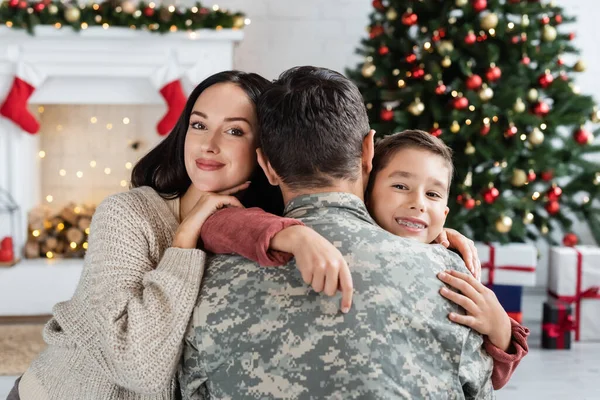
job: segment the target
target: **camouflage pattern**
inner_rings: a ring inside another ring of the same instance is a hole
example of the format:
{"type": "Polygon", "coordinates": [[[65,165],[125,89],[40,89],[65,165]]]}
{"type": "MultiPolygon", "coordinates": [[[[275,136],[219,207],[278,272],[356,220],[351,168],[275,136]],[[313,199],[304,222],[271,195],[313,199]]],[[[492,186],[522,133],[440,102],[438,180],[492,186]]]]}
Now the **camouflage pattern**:
{"type": "Polygon", "coordinates": [[[186,336],[180,377],[183,399],[431,399],[494,398],[491,380],[492,360],[482,348],[483,337],[470,329],[448,321],[449,312],[465,312],[438,294],[442,284],[435,275],[446,268],[467,271],[459,257],[438,245],[427,245],[394,236],[377,226],[358,197],[345,193],[326,193],[297,197],[286,208],[286,216],[299,219],[325,237],[341,250],[351,268],[355,290],[352,309],[346,316],[339,311],[340,296],[330,297],[313,292],[303,281],[293,261],[284,267],[266,268],[238,256],[223,255],[213,257],[206,270],[200,295],[186,336]]]}

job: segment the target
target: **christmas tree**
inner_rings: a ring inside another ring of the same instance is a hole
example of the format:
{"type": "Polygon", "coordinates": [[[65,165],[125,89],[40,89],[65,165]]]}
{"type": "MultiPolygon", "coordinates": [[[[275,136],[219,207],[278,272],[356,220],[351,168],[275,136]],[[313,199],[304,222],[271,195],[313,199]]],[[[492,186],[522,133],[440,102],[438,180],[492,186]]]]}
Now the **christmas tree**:
{"type": "MultiPolygon", "coordinates": [[[[574,19],[563,14],[563,9],[551,3],[527,0],[374,0],[368,30],[369,34],[357,51],[365,60],[355,69],[346,72],[360,88],[365,100],[372,126],[380,136],[408,129],[423,129],[439,137],[454,150],[455,173],[449,201],[450,213],[446,224],[481,241],[521,241],[543,237],[552,241],[550,234],[554,229],[567,233],[575,219],[587,220],[597,242],[600,243],[600,165],[588,156],[600,150],[600,145],[594,143],[593,123],[600,122],[600,114],[590,96],[583,95],[573,81],[574,74],[585,70],[585,62],[577,57],[578,51],[572,44],[573,35],[562,27],[574,19]]],[[[565,244],[572,244],[578,239],[572,234],[565,234],[565,244]]]]}

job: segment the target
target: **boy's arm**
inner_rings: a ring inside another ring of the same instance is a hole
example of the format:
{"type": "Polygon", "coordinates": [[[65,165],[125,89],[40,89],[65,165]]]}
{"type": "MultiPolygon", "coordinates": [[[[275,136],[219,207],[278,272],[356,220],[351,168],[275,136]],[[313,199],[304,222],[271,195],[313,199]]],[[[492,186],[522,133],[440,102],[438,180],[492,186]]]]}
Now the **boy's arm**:
{"type": "Polygon", "coordinates": [[[528,352],[528,347],[527,338],[530,332],[529,329],[521,325],[511,318],[511,324],[512,338],[510,347],[506,352],[492,344],[486,336],[484,342],[484,348],[494,360],[494,364],[492,376],[492,383],[495,390],[501,389],[509,380],[522,359],[528,352]]]}
{"type": "Polygon", "coordinates": [[[267,213],[259,208],[252,208],[248,209],[231,207],[220,210],[207,219],[201,230],[201,239],[206,250],[216,254],[236,253],[258,263],[263,266],[276,266],[285,265],[294,255],[269,249],[271,241],[276,234],[291,226],[304,224],[298,220],[280,217],[267,213]]]}

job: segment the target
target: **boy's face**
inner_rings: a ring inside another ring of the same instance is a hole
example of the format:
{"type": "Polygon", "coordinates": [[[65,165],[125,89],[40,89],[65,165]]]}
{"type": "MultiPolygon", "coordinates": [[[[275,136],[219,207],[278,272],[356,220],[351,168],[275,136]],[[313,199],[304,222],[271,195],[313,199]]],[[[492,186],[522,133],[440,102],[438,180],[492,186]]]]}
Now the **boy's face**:
{"type": "Polygon", "coordinates": [[[402,237],[413,238],[425,243],[430,243],[441,233],[449,210],[447,206],[449,179],[449,169],[446,162],[442,157],[422,149],[406,148],[395,153],[390,159],[387,166],[378,172],[368,202],[371,214],[378,224],[389,232],[402,237]]]}

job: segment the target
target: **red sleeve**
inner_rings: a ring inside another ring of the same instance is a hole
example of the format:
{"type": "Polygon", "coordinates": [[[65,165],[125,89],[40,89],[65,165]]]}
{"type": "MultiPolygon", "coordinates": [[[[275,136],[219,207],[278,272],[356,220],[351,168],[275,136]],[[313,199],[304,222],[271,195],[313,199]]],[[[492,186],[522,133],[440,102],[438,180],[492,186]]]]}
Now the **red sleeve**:
{"type": "Polygon", "coordinates": [[[249,208],[249,209],[230,207],[218,211],[206,220],[201,229],[201,239],[206,250],[216,254],[236,253],[258,263],[263,266],[276,266],[285,265],[294,255],[277,251],[270,251],[269,246],[272,238],[285,228],[295,225],[305,225],[296,219],[279,217],[268,213],[259,208],[249,208]]]}
{"type": "Polygon", "coordinates": [[[498,390],[505,386],[509,380],[522,359],[528,352],[527,338],[530,332],[529,329],[521,325],[511,318],[512,338],[511,344],[507,352],[503,351],[491,343],[486,335],[484,342],[484,348],[494,360],[492,378],[492,383],[495,390],[498,390]]]}

